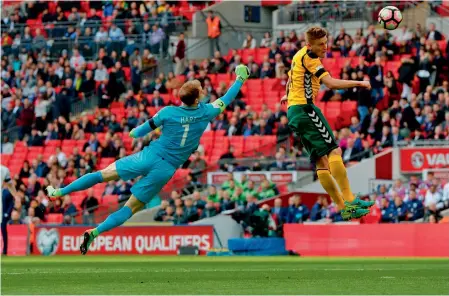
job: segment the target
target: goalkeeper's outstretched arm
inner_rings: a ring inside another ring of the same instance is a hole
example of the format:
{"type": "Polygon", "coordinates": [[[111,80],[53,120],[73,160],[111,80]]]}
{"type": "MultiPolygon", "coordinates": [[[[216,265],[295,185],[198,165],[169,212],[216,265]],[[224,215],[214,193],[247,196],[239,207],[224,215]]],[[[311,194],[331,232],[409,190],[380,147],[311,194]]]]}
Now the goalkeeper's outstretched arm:
{"type": "Polygon", "coordinates": [[[209,105],[213,106],[211,117],[213,118],[225,110],[228,105],[235,99],[241,88],[244,82],[248,79],[249,75],[249,70],[247,66],[243,65],[236,66],[235,72],[237,76],[236,80],[233,84],[228,90],[225,95],[215,101],[209,105]]]}

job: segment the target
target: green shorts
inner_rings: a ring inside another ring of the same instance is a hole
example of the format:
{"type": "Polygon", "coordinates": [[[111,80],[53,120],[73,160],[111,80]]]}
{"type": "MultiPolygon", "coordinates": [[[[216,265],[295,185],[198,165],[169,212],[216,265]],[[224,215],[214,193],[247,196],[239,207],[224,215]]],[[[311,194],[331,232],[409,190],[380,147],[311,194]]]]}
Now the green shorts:
{"type": "Polygon", "coordinates": [[[316,160],[328,154],[333,150],[339,147],[336,142],[334,137],[333,132],[324,116],[319,108],[311,104],[307,104],[305,105],[293,105],[288,108],[287,116],[289,121],[289,127],[295,134],[299,136],[304,147],[307,151],[311,160],[316,160]]]}

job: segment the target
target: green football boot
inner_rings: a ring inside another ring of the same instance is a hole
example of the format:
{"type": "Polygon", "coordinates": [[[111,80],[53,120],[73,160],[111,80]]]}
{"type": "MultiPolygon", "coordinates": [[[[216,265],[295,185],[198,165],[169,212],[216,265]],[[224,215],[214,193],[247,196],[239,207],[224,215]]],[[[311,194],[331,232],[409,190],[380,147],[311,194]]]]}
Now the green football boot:
{"type": "Polygon", "coordinates": [[[370,207],[374,205],[375,202],[373,201],[366,201],[362,200],[358,197],[353,200],[355,201],[349,202],[345,201],[345,206],[353,206],[365,209],[369,209],[370,207]]]}
{"type": "Polygon", "coordinates": [[[347,221],[353,219],[358,219],[368,214],[369,214],[370,211],[367,209],[365,209],[357,207],[350,206],[346,206],[341,212],[341,217],[342,215],[343,220],[347,221]]]}
{"type": "Polygon", "coordinates": [[[92,243],[96,236],[95,237],[94,229],[90,229],[90,230],[85,231],[83,237],[83,241],[81,245],[80,246],[80,251],[82,255],[85,255],[88,251],[90,244],[92,243]]]}
{"type": "Polygon", "coordinates": [[[53,198],[60,197],[63,195],[61,191],[61,189],[56,189],[52,186],[49,186],[46,188],[48,196],[53,198]]]}

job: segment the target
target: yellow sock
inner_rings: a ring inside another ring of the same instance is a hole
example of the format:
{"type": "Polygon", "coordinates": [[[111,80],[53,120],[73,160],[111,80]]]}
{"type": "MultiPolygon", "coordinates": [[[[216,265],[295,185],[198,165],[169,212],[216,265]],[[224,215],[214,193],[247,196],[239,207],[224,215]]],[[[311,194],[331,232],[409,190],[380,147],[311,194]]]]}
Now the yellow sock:
{"type": "Polygon", "coordinates": [[[335,179],[342,193],[343,197],[346,201],[351,202],[355,199],[350,187],[349,181],[347,176],[347,172],[341,156],[337,155],[331,155],[329,158],[329,164],[330,172],[335,179]]]}
{"type": "Polygon", "coordinates": [[[322,186],[329,195],[340,210],[344,209],[345,205],[344,206],[344,201],[341,194],[338,189],[336,184],[329,171],[330,170],[324,169],[318,169],[317,172],[318,177],[320,182],[322,186]]]}

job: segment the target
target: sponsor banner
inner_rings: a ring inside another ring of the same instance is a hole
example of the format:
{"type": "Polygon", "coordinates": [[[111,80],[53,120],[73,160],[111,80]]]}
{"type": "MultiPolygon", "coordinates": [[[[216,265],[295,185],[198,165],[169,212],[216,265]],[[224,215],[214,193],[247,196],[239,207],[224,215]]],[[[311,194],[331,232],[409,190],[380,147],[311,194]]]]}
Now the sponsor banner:
{"type": "Polygon", "coordinates": [[[420,223],[409,223],[407,224],[372,224],[350,225],[312,225],[290,224],[284,225],[284,236],[286,240],[286,249],[290,251],[294,251],[298,253],[302,256],[369,256],[402,257],[449,257],[449,223],[440,224],[420,223]]]}
{"type": "MultiPolygon", "coordinates": [[[[259,172],[234,172],[233,175],[236,181],[240,182],[243,175],[247,175],[248,179],[253,181],[259,184],[263,179],[263,175],[270,181],[276,183],[289,183],[296,182],[298,176],[296,171],[261,171],[259,172]]],[[[224,172],[209,172],[207,178],[208,176],[208,184],[221,184],[226,181],[227,181],[228,177],[227,178],[228,173],[224,172]]]]}
{"type": "MultiPolygon", "coordinates": [[[[176,255],[180,246],[197,246],[201,254],[213,247],[213,226],[207,225],[201,226],[142,226],[120,227],[112,230],[96,238],[89,248],[89,254],[134,254],[157,255],[176,255]]],[[[67,255],[79,254],[79,247],[82,241],[82,235],[86,227],[68,226],[63,226],[59,227],[39,227],[35,230],[36,235],[33,254],[52,255],[62,254],[67,255]]]]}
{"type": "Polygon", "coordinates": [[[404,148],[400,149],[400,167],[402,173],[411,173],[422,172],[424,169],[441,168],[449,167],[449,147],[440,147],[436,148],[424,147],[416,147],[412,148],[404,148]]]}
{"type": "MultiPolygon", "coordinates": [[[[27,255],[28,251],[28,225],[7,225],[8,245],[7,256],[23,256],[27,255]]],[[[0,236],[0,248],[3,249],[3,240],[0,236]]]]}

